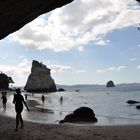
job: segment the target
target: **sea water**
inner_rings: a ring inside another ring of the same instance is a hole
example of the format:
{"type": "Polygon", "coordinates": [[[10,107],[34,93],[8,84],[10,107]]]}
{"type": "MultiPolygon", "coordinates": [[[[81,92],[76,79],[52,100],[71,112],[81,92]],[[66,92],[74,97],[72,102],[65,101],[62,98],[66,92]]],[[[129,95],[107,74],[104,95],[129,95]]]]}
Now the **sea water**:
{"type": "MultiPolygon", "coordinates": [[[[134,124],[140,124],[140,110],[136,109],[136,105],[140,105],[138,104],[134,105],[130,105],[126,102],[129,100],[133,100],[140,101],[140,90],[139,88],[127,87],[121,87],[107,88],[103,86],[99,87],[81,87],[77,90],[76,86],[75,88],[66,88],[66,91],[62,92],[46,93],[34,94],[34,96],[32,96],[29,92],[28,95],[28,99],[31,100],[35,100],[40,104],[42,104],[41,99],[41,95],[44,94],[45,96],[45,102],[44,106],[40,105],[36,107],[40,108],[44,108],[51,110],[52,111],[44,112],[40,109],[40,111],[32,111],[28,112],[24,108],[23,115],[24,120],[35,122],[44,123],[59,123],[60,120],[64,119],[65,115],[71,113],[76,109],[83,106],[86,107],[90,107],[94,112],[98,120],[99,121],[93,125],[113,125],[134,124]],[[63,98],[63,102],[60,102],[60,97],[62,96],[63,98]]],[[[2,114],[14,117],[15,116],[14,109],[14,105],[12,105],[12,97],[9,97],[9,107],[6,112],[2,112],[1,114],[2,114]]],[[[24,92],[23,95],[25,94],[24,92]]]]}

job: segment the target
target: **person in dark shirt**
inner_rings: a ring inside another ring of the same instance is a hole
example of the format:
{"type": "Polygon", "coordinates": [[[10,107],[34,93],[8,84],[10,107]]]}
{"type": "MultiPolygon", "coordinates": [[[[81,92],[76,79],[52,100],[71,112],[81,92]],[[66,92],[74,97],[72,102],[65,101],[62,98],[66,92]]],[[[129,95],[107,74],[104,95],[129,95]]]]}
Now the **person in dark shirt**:
{"type": "Polygon", "coordinates": [[[22,115],[21,114],[23,110],[23,103],[25,105],[28,111],[29,111],[29,109],[25,101],[24,100],[23,95],[22,97],[21,92],[19,88],[15,90],[16,92],[16,94],[14,94],[13,103],[15,104],[16,118],[16,126],[15,130],[17,131],[18,130],[19,122],[21,123],[21,127],[19,128],[22,128],[24,126],[23,123],[22,115]]]}
{"type": "Polygon", "coordinates": [[[44,105],[45,97],[43,94],[41,98],[42,102],[42,105],[44,105]]]}
{"type": "Polygon", "coordinates": [[[61,95],[60,100],[60,104],[64,103],[63,102],[63,97],[61,95]]]}
{"type": "Polygon", "coordinates": [[[3,105],[3,108],[6,112],[6,103],[7,101],[6,92],[2,92],[2,97],[1,97],[3,105]]]}

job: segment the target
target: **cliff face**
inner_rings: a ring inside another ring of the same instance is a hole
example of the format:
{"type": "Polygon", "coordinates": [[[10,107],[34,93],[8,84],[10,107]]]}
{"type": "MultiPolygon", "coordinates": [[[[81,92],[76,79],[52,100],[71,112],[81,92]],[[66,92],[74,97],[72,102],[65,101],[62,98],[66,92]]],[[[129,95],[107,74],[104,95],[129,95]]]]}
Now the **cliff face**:
{"type": "Polygon", "coordinates": [[[38,17],[40,15],[48,12],[56,8],[60,7],[69,3],[73,1],[74,0],[1,0],[0,3],[0,39],[4,38],[5,37],[11,33],[16,31],[22,27],[26,24],[38,17]]]}
{"type": "Polygon", "coordinates": [[[9,77],[5,74],[4,73],[0,73],[0,89],[6,90],[9,89],[9,83],[14,83],[11,77],[9,77]]]}
{"type": "Polygon", "coordinates": [[[31,92],[45,92],[47,91],[52,92],[56,91],[56,87],[55,83],[50,74],[50,69],[49,69],[44,65],[43,64],[38,62],[38,61],[33,60],[32,64],[31,73],[28,78],[27,82],[24,88],[26,91],[31,92]]]}

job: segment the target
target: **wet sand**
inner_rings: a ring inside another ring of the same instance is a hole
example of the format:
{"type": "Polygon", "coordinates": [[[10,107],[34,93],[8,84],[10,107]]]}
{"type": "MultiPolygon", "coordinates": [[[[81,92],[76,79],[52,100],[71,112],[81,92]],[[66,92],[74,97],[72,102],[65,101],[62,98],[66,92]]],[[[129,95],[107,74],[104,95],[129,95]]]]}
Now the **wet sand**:
{"type": "Polygon", "coordinates": [[[0,123],[1,121],[0,128],[0,139],[3,140],[138,140],[140,139],[140,135],[139,131],[140,129],[140,125],[133,125],[113,126],[93,126],[85,125],[79,124],[81,125],[69,124],[43,124],[28,122],[24,122],[24,126],[25,125],[23,129],[19,129],[18,131],[14,131],[15,125],[15,119],[4,116],[0,116],[0,123]]]}

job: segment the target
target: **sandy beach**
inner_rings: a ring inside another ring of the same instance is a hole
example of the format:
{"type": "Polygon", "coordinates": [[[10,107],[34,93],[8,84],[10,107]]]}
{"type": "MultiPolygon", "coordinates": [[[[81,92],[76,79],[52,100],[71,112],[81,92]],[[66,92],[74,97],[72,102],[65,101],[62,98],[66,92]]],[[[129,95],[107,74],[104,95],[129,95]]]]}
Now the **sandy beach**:
{"type": "Polygon", "coordinates": [[[16,131],[14,131],[15,125],[15,119],[3,116],[0,116],[0,123],[1,121],[0,130],[0,139],[3,140],[50,140],[97,140],[139,140],[140,138],[140,132],[139,134],[140,127],[139,125],[111,126],[95,126],[85,125],[65,124],[43,124],[28,122],[24,122],[24,126],[25,125],[23,129],[19,129],[16,133],[16,131]]]}
{"type": "MultiPolygon", "coordinates": [[[[91,124],[74,124],[70,123],[60,124],[46,124],[32,122],[28,121],[24,121],[24,126],[22,129],[18,129],[18,131],[15,131],[15,118],[9,117],[4,115],[0,115],[0,140],[133,140],[138,140],[140,139],[140,135],[139,131],[140,129],[140,125],[119,125],[103,126],[91,124]]],[[[38,109],[34,107],[39,104],[35,101],[33,100],[28,100],[28,103],[30,110],[29,114],[32,111],[37,111],[38,113],[38,109]]]]}

